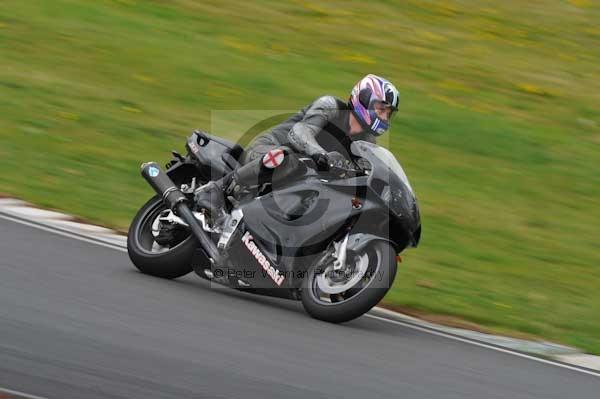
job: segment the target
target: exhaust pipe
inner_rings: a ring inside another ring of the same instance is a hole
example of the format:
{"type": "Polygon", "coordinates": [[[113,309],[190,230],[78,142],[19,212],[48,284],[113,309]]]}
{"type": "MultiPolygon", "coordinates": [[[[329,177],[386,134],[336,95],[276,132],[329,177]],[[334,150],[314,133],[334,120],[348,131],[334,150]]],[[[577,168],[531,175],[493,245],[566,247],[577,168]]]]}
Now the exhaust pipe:
{"type": "Polygon", "coordinates": [[[159,165],[154,162],[148,162],[141,165],[141,174],[152,188],[163,198],[163,202],[174,212],[186,222],[192,231],[193,235],[197,238],[201,246],[213,263],[220,263],[220,256],[217,247],[204,230],[186,203],[187,198],[176,186],[166,173],[162,171],[159,165]]]}

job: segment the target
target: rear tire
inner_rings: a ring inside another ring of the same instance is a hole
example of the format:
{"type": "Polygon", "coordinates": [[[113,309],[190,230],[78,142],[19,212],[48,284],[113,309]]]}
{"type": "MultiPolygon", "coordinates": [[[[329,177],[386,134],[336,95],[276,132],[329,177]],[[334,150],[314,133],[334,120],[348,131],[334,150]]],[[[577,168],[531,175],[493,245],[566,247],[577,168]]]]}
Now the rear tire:
{"type": "Polygon", "coordinates": [[[190,235],[178,244],[161,252],[156,252],[151,249],[154,245],[151,230],[153,222],[161,211],[167,209],[159,196],[155,196],[150,199],[138,212],[133,220],[128,233],[127,248],[129,256],[134,265],[143,273],[162,278],[171,279],[177,278],[186,275],[192,271],[191,260],[198,243],[194,236],[190,235]]]}
{"type": "Polygon", "coordinates": [[[396,252],[393,246],[384,241],[373,241],[364,251],[367,257],[369,272],[373,277],[365,283],[363,279],[354,286],[341,294],[336,294],[329,296],[321,291],[317,279],[325,265],[315,264],[310,267],[302,284],[302,303],[308,314],[314,318],[325,321],[335,323],[347,322],[360,316],[367,312],[376,305],[386,294],[394,280],[397,269],[396,252]]]}

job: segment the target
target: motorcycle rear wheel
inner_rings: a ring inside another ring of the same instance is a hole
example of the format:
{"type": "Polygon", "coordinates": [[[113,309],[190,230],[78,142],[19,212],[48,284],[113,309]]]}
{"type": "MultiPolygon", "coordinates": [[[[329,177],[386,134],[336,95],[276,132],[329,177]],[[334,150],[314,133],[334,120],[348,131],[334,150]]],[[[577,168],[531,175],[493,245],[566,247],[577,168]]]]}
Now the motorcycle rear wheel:
{"type": "Polygon", "coordinates": [[[155,242],[156,235],[152,231],[155,226],[156,220],[161,212],[167,209],[160,196],[154,196],[140,209],[133,220],[128,233],[127,248],[129,256],[135,267],[143,273],[162,278],[173,279],[186,275],[192,271],[191,259],[198,244],[197,240],[190,234],[184,239],[171,246],[160,246],[155,242]]]}
{"type": "Polygon", "coordinates": [[[353,253],[347,260],[348,265],[356,266],[347,270],[347,280],[354,284],[346,289],[343,280],[333,278],[331,283],[326,283],[325,274],[333,272],[332,265],[316,263],[310,267],[302,284],[301,297],[303,305],[308,314],[314,318],[325,321],[335,323],[347,322],[360,316],[367,312],[383,298],[393,283],[397,270],[396,251],[390,243],[383,241],[374,241],[359,253],[353,253]],[[356,274],[363,275],[355,284],[356,274]],[[343,292],[337,293],[336,287],[342,287],[343,292]],[[364,262],[368,262],[365,269],[364,262]],[[355,265],[350,262],[357,262],[355,265]]]}

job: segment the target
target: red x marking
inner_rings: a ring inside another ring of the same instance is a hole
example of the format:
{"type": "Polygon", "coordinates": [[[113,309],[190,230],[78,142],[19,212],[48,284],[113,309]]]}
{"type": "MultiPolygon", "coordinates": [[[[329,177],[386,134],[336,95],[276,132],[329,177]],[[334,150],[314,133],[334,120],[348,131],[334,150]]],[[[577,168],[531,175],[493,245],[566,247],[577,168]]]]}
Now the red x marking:
{"type": "Polygon", "coordinates": [[[271,169],[279,166],[283,162],[285,154],[284,154],[283,150],[279,149],[274,149],[276,150],[271,150],[266,153],[263,157],[262,161],[264,166],[271,169]]]}

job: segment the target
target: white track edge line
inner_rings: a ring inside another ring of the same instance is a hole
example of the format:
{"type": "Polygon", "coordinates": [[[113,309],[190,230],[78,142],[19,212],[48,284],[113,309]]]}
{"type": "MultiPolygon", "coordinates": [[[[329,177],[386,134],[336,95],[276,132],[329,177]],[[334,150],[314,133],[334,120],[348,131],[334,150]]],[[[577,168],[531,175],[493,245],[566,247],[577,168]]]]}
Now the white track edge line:
{"type": "Polygon", "coordinates": [[[411,323],[386,318],[370,314],[365,314],[364,316],[383,321],[404,326],[416,330],[438,336],[489,349],[544,363],[591,375],[596,377],[600,377],[600,373],[583,368],[531,355],[510,349],[504,348],[490,344],[471,339],[458,336],[431,328],[422,327],[411,323]]]}
{"type": "Polygon", "coordinates": [[[24,398],[29,399],[48,399],[43,397],[29,394],[22,392],[14,390],[12,390],[0,387],[0,393],[2,393],[10,395],[17,395],[24,398]]]}
{"type": "Polygon", "coordinates": [[[91,237],[80,234],[68,232],[51,226],[39,223],[31,222],[15,217],[8,215],[0,213],[0,218],[12,221],[21,224],[36,228],[55,234],[70,238],[72,238],[89,243],[98,245],[117,250],[123,252],[127,252],[126,248],[113,243],[105,242],[97,238],[91,237]]]}
{"type": "MultiPolygon", "coordinates": [[[[402,326],[430,334],[435,335],[481,347],[543,363],[598,377],[600,377],[600,373],[584,368],[555,361],[545,359],[513,350],[485,343],[472,339],[462,337],[441,331],[431,327],[423,327],[410,323],[378,316],[366,313],[364,316],[402,326]]],[[[117,250],[123,252],[127,252],[126,248],[122,247],[117,244],[106,243],[96,239],[87,238],[83,235],[66,232],[51,226],[31,222],[0,213],[1,218],[70,238],[72,238],[89,243],[98,245],[117,250]]]]}

